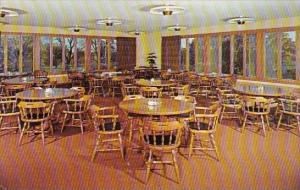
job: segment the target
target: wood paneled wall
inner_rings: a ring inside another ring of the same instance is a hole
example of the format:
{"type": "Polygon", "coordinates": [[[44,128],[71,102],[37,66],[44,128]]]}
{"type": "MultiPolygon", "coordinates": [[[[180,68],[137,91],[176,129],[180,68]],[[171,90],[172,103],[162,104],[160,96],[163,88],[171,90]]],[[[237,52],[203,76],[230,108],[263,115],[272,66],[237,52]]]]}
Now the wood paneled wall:
{"type": "Polygon", "coordinates": [[[119,64],[119,65],[118,69],[123,70],[130,70],[135,68],[136,64],[136,38],[120,37],[118,37],[117,40],[117,53],[118,51],[117,57],[117,61],[119,64]]]}
{"type": "Polygon", "coordinates": [[[162,64],[161,68],[164,70],[170,69],[173,70],[179,70],[180,52],[180,37],[178,36],[173,36],[171,37],[162,37],[162,64]]]}

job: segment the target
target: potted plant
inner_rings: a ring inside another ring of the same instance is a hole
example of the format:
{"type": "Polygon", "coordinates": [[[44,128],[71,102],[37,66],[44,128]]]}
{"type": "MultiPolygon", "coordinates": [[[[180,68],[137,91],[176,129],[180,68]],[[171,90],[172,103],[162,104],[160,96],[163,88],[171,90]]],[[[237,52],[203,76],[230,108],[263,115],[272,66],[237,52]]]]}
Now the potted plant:
{"type": "Polygon", "coordinates": [[[147,57],[147,61],[149,65],[150,68],[152,68],[156,67],[156,61],[157,55],[156,57],[155,53],[149,53],[147,57]]]}

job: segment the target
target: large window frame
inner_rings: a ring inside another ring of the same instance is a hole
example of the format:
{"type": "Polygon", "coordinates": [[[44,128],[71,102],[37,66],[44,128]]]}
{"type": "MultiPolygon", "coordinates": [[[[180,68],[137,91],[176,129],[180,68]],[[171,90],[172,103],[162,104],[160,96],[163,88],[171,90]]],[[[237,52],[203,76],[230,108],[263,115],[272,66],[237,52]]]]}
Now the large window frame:
{"type": "Polygon", "coordinates": [[[31,36],[32,38],[33,57],[32,64],[32,72],[36,70],[41,70],[40,63],[41,53],[40,55],[41,47],[41,37],[45,36],[49,37],[50,45],[49,57],[50,57],[49,61],[50,69],[49,74],[61,74],[66,73],[65,56],[66,51],[65,42],[64,44],[66,38],[73,38],[75,43],[74,52],[75,53],[74,60],[72,63],[72,70],[77,70],[77,57],[76,55],[77,51],[77,47],[76,45],[77,39],[81,38],[85,39],[84,61],[83,66],[83,71],[88,72],[98,70],[109,70],[113,69],[113,63],[111,63],[111,50],[110,45],[112,41],[117,39],[113,37],[97,36],[73,35],[51,34],[34,34],[30,33],[10,32],[1,32],[1,41],[3,48],[2,50],[3,54],[3,73],[8,73],[8,54],[7,56],[8,49],[8,45],[7,36],[12,35],[17,36],[19,40],[18,46],[19,50],[18,65],[18,72],[23,72],[23,61],[22,42],[23,36],[31,36]],[[53,39],[60,38],[62,41],[62,54],[61,63],[62,71],[60,72],[55,71],[53,64],[54,59],[53,44],[53,39]],[[91,56],[90,58],[91,47],[90,47],[92,39],[97,39],[99,47],[97,52],[99,60],[97,62],[97,67],[95,70],[91,69],[90,64],[91,56]],[[101,48],[100,41],[104,39],[106,43],[105,52],[105,68],[103,68],[104,63],[100,60],[102,56],[101,55],[100,46],[101,48]]]}

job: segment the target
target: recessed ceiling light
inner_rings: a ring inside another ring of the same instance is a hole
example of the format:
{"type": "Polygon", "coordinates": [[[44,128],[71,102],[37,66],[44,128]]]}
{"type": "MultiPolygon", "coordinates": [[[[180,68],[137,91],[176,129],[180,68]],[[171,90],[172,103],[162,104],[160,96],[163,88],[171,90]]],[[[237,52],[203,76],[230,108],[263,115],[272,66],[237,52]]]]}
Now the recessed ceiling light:
{"type": "Polygon", "coordinates": [[[87,28],[80,26],[76,25],[72,27],[68,27],[67,29],[71,31],[76,33],[80,32],[87,31],[87,28]]]}
{"type": "Polygon", "coordinates": [[[173,26],[170,26],[166,29],[173,31],[177,31],[175,32],[187,29],[187,27],[182,25],[180,26],[181,25],[177,25],[173,26]]]}
{"type": "Polygon", "coordinates": [[[106,18],[108,19],[101,19],[96,21],[96,24],[101,25],[105,25],[110,27],[116,25],[118,25],[122,24],[121,20],[116,19],[112,19],[106,18]]]}
{"type": "Polygon", "coordinates": [[[157,14],[161,15],[168,16],[175,14],[177,14],[181,13],[185,11],[185,8],[183,7],[172,5],[165,5],[163,6],[158,6],[150,9],[150,13],[153,14],[157,14]]]}
{"type": "Polygon", "coordinates": [[[231,24],[235,24],[242,25],[247,23],[251,23],[255,22],[255,19],[251,17],[248,17],[241,16],[237,17],[234,17],[226,19],[224,20],[228,23],[231,24]]]}

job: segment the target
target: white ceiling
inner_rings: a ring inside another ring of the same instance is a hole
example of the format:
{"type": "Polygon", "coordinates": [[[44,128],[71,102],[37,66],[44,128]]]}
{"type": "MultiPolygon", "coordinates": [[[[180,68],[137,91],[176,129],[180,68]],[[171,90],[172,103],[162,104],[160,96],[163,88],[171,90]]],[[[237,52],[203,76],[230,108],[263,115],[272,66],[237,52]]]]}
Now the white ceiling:
{"type": "Polygon", "coordinates": [[[276,0],[262,0],[258,1],[250,0],[224,1],[178,0],[173,1],[143,0],[0,0],[0,7],[5,7],[21,9],[28,13],[18,17],[2,18],[0,19],[14,25],[48,26],[62,28],[74,25],[79,25],[102,30],[132,31],[133,30],[152,31],[165,30],[167,26],[179,24],[180,25],[187,25],[188,27],[195,28],[226,24],[223,19],[242,15],[253,17],[258,21],[263,20],[276,19],[290,17],[296,17],[300,16],[300,1],[276,0]],[[155,15],[150,14],[148,10],[155,5],[164,5],[167,4],[172,4],[185,7],[186,11],[182,14],[169,16],[155,15]],[[125,23],[120,26],[112,27],[100,26],[95,24],[96,19],[113,18],[120,19],[125,23]]]}

